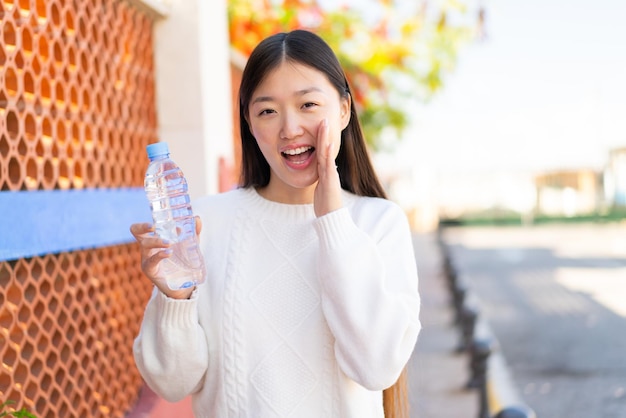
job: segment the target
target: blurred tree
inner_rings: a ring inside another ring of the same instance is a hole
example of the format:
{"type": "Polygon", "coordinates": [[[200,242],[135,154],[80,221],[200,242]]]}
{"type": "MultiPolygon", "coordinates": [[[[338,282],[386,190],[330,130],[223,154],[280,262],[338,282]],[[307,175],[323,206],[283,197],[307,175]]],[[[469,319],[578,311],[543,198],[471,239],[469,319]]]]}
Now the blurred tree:
{"type": "Polygon", "coordinates": [[[246,57],[263,38],[273,33],[301,28],[314,31],[325,39],[335,51],[345,69],[368,143],[375,149],[381,147],[383,135],[399,139],[410,118],[410,101],[426,101],[442,87],[445,74],[454,68],[460,47],[482,33],[484,10],[471,12],[463,0],[412,0],[377,0],[361,1],[362,6],[325,5],[332,2],[320,0],[228,0],[228,11],[231,46],[246,57]]]}

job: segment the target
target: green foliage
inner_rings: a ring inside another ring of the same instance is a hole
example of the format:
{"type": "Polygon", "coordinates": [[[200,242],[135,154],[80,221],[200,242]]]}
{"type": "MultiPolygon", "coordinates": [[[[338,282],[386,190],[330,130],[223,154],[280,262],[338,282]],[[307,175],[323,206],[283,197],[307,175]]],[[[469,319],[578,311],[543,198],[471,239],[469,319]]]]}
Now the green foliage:
{"type": "Polygon", "coordinates": [[[398,139],[410,121],[413,104],[427,102],[443,87],[446,74],[454,69],[460,48],[476,37],[482,23],[482,11],[469,11],[462,0],[382,0],[367,3],[369,9],[349,8],[338,1],[334,7],[322,7],[317,0],[229,0],[229,17],[231,45],[246,55],[259,40],[272,33],[300,28],[313,30],[325,39],[336,52],[346,72],[352,88],[353,99],[361,116],[364,132],[371,146],[377,149],[381,144],[381,132],[390,130],[398,139]]]}
{"type": "Polygon", "coordinates": [[[3,417],[27,418],[38,418],[31,413],[24,407],[17,411],[5,411],[9,406],[16,402],[9,400],[0,404],[0,418],[3,417]]]}

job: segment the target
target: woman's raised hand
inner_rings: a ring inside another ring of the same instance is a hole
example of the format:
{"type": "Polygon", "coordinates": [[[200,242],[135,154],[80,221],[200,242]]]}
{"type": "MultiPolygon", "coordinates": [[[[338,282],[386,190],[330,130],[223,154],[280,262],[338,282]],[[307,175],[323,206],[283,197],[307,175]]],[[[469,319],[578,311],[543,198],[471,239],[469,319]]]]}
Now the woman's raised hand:
{"type": "Polygon", "coordinates": [[[316,145],[318,175],[319,179],[314,194],[314,210],[317,217],[323,216],[342,207],[341,190],[341,185],[339,176],[335,162],[336,152],[334,143],[330,137],[328,122],[325,118],[320,124],[317,133],[317,147],[316,145]]]}
{"type": "MultiPolygon", "coordinates": [[[[159,262],[162,260],[171,256],[171,244],[156,235],[152,224],[148,223],[136,223],[131,225],[130,230],[131,233],[140,245],[141,251],[141,268],[143,272],[163,293],[169,297],[179,299],[188,299],[191,295],[193,289],[172,290],[167,285],[164,277],[159,275],[159,262]]],[[[202,226],[200,218],[196,216],[196,234],[200,233],[202,226]]]]}

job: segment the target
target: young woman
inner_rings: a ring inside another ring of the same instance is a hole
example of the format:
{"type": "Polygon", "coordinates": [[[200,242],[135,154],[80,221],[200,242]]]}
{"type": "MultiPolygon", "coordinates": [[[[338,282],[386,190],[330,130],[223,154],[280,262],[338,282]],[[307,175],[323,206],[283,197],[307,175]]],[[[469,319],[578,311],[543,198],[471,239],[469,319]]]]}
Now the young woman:
{"type": "Polygon", "coordinates": [[[250,56],[243,74],[240,91],[242,158],[241,188],[194,201],[194,209],[203,226],[199,234],[207,268],[207,281],[192,290],[170,291],[159,274],[158,262],[167,256],[168,244],[155,237],[150,224],[135,224],[130,228],[142,247],[142,269],[155,286],[134,346],[136,364],[149,386],[166,400],[176,401],[192,393],[194,413],[198,418],[233,417],[352,417],[363,418],[402,417],[406,396],[402,372],[414,348],[420,328],[418,281],[409,225],[402,210],[387,199],[371,165],[345,74],[331,48],[318,36],[305,30],[273,35],[261,42],[250,56]]]}

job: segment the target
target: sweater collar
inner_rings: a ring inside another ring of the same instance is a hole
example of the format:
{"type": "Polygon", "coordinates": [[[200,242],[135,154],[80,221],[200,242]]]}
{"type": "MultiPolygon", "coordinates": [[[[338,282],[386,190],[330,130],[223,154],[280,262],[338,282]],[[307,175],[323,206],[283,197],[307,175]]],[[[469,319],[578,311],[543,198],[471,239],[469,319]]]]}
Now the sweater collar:
{"type": "MultiPolygon", "coordinates": [[[[290,219],[299,220],[315,218],[314,204],[290,204],[275,202],[267,199],[261,196],[253,186],[241,189],[246,201],[246,206],[253,208],[260,211],[259,215],[262,214],[285,220],[290,219]]],[[[356,196],[344,190],[342,192],[342,198],[344,202],[344,206],[350,205],[354,200],[356,196]]]]}

